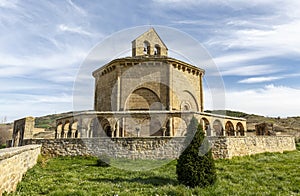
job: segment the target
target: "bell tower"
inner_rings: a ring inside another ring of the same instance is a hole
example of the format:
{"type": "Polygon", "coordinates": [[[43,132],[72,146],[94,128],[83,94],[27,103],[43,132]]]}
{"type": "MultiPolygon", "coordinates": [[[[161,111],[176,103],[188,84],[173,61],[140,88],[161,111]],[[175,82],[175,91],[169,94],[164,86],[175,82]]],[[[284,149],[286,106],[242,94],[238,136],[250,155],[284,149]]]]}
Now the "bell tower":
{"type": "Polygon", "coordinates": [[[138,56],[168,56],[167,51],[168,53],[168,49],[157,33],[154,29],[155,28],[150,28],[149,30],[144,33],[134,40],[132,42],[132,55],[133,57],[138,56]]]}

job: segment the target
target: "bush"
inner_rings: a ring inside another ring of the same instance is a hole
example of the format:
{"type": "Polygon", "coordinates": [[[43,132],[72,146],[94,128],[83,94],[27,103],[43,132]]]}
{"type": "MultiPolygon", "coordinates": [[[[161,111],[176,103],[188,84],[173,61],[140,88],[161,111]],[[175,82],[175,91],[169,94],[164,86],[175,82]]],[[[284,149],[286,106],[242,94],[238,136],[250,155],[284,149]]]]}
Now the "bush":
{"type": "Polygon", "coordinates": [[[216,174],[214,161],[212,157],[211,148],[210,150],[208,140],[204,138],[204,134],[201,127],[198,123],[196,118],[193,117],[191,120],[189,125],[187,129],[187,134],[186,141],[192,140],[190,143],[180,156],[177,162],[176,169],[177,179],[179,183],[191,187],[197,187],[195,186],[203,187],[211,185],[215,183],[216,179],[216,174]]]}
{"type": "Polygon", "coordinates": [[[98,157],[96,165],[102,167],[109,167],[110,165],[110,157],[108,155],[104,154],[102,155],[101,155],[98,157]]]}

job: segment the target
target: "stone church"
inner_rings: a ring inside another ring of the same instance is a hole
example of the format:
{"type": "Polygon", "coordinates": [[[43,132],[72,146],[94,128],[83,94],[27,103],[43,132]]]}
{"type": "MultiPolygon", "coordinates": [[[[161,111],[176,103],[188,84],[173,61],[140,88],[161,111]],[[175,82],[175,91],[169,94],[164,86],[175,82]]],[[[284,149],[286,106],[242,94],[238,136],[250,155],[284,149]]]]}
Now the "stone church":
{"type": "Polygon", "coordinates": [[[203,93],[203,78],[205,71],[198,67],[174,58],[168,57],[168,48],[153,27],[132,41],[132,56],[115,59],[96,70],[92,74],[95,79],[94,106],[94,111],[86,111],[77,113],[57,120],[57,126],[55,136],[57,138],[80,138],[103,137],[139,137],[170,136],[168,137],[185,136],[187,126],[192,116],[196,117],[203,127],[206,135],[211,136],[241,136],[245,135],[246,129],[246,119],[217,115],[204,112],[203,93]]]}

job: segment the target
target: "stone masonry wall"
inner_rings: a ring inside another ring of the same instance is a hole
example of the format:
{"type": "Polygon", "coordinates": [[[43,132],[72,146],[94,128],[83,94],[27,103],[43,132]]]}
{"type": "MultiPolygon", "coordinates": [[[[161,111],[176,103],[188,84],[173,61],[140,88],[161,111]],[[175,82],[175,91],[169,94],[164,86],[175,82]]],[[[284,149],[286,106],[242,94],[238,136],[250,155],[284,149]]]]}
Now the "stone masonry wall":
{"type": "Polygon", "coordinates": [[[18,182],[20,182],[24,173],[29,169],[33,167],[37,162],[38,155],[39,155],[41,150],[41,146],[39,145],[30,145],[26,146],[18,147],[2,149],[0,151],[0,195],[1,195],[5,192],[10,192],[15,191],[15,190],[17,186],[18,182]]]}
{"type": "MultiPolygon", "coordinates": [[[[185,145],[185,137],[139,137],[137,138],[93,138],[71,139],[45,139],[47,140],[38,139],[24,140],[25,144],[42,144],[42,154],[47,154],[53,156],[66,156],[89,155],[94,155],[107,154],[112,157],[118,158],[141,159],[173,159],[178,158],[185,145]]],[[[290,136],[257,136],[251,137],[245,136],[247,137],[207,137],[212,145],[212,152],[215,159],[222,158],[231,158],[235,156],[242,156],[266,152],[276,152],[291,151],[296,149],[295,144],[294,137],[290,136]]]]}

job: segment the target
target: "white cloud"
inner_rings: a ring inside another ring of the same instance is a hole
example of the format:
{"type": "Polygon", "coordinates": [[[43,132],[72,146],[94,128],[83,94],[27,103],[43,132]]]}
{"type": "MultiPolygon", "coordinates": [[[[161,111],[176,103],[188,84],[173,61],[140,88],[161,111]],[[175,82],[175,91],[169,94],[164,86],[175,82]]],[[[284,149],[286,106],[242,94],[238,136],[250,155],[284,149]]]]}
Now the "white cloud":
{"type": "Polygon", "coordinates": [[[238,83],[244,83],[248,84],[253,83],[257,83],[268,82],[284,78],[282,77],[275,77],[269,76],[271,77],[256,77],[248,78],[238,81],[238,83]]]}
{"type": "Polygon", "coordinates": [[[88,36],[92,36],[93,34],[89,32],[82,29],[83,28],[79,26],[75,27],[72,27],[65,24],[60,24],[58,27],[59,30],[63,32],[66,32],[75,33],[88,36]]]}
{"type": "Polygon", "coordinates": [[[257,50],[255,51],[238,52],[226,53],[224,54],[226,55],[221,55],[217,57],[214,58],[214,62],[219,66],[233,66],[237,64],[237,63],[241,64],[242,63],[246,63],[250,61],[267,57],[279,55],[273,51],[269,51],[271,50],[265,51],[257,50]]]}
{"type": "MultiPolygon", "coordinates": [[[[255,89],[240,90],[240,89],[233,90],[229,90],[225,92],[225,96],[226,104],[219,106],[213,103],[213,98],[217,98],[219,95],[212,96],[211,91],[204,89],[204,96],[205,110],[215,110],[219,109],[223,110],[225,109],[245,112],[251,114],[257,114],[259,115],[276,117],[279,116],[283,117],[292,116],[299,116],[299,112],[300,104],[299,100],[300,94],[300,89],[292,88],[285,86],[276,86],[272,84],[271,85],[267,85],[261,88],[255,89]]],[[[224,90],[219,90],[220,93],[224,90]]]]}
{"type": "Polygon", "coordinates": [[[0,9],[1,7],[4,8],[16,8],[17,7],[16,3],[17,5],[17,1],[15,0],[0,0],[0,9]]]}
{"type": "Polygon", "coordinates": [[[75,4],[72,0],[67,0],[67,1],[76,11],[85,16],[87,15],[86,11],[80,7],[75,4]]]}
{"type": "Polygon", "coordinates": [[[247,112],[248,113],[259,114],[267,116],[272,116],[276,117],[279,116],[283,117],[290,116],[299,116],[299,112],[300,104],[299,100],[300,94],[300,90],[298,89],[282,86],[267,85],[264,88],[258,89],[247,90],[229,91],[226,92],[226,108],[228,109],[247,112]]]}
{"type": "Polygon", "coordinates": [[[280,69],[273,65],[250,65],[244,66],[245,65],[240,65],[232,64],[236,66],[234,66],[228,67],[220,65],[221,75],[224,76],[232,75],[241,76],[245,76],[262,75],[269,74],[279,72],[280,70],[280,69]]]}
{"type": "Polygon", "coordinates": [[[64,52],[58,51],[52,54],[45,54],[37,56],[13,56],[9,54],[0,53],[0,67],[2,71],[0,73],[0,77],[9,77],[25,75],[30,73],[34,73],[39,72],[40,75],[43,70],[48,72],[51,70],[56,71],[52,73],[59,75],[63,73],[62,71],[66,69],[70,69],[74,68],[79,67],[80,63],[83,61],[86,56],[88,51],[84,51],[84,49],[76,48],[66,48],[64,52]]]}
{"type": "Polygon", "coordinates": [[[39,95],[17,94],[3,94],[0,98],[0,106],[1,104],[0,113],[2,117],[6,116],[9,122],[26,116],[36,116],[47,115],[53,113],[58,113],[72,110],[72,96],[64,94],[49,95],[39,95]],[[6,97],[11,97],[11,99],[6,99],[6,97]]]}

